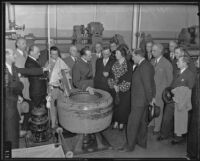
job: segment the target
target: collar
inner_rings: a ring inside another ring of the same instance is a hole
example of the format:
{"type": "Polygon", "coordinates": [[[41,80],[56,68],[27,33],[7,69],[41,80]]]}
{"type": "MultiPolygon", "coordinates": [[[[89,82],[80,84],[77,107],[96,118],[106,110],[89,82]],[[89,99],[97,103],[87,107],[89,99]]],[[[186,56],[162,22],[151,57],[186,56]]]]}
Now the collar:
{"type": "Polygon", "coordinates": [[[181,74],[188,68],[186,67],[182,69],[180,71],[181,74]]]}
{"type": "Polygon", "coordinates": [[[6,67],[7,67],[9,72],[12,74],[12,68],[10,64],[6,63],[6,67]]]}
{"type": "Polygon", "coordinates": [[[156,60],[158,64],[159,62],[162,57],[162,56],[163,55],[159,56],[156,60]]]}
{"type": "Polygon", "coordinates": [[[30,55],[29,56],[30,58],[36,61],[37,61],[35,58],[30,55]]]}
{"type": "Polygon", "coordinates": [[[100,53],[96,53],[96,55],[99,59],[101,56],[101,51],[100,53]]]}
{"type": "Polygon", "coordinates": [[[76,61],[76,58],[72,56],[71,57],[73,61],[76,61]]]}
{"type": "Polygon", "coordinates": [[[17,48],[17,50],[20,54],[20,55],[24,56],[24,55],[23,51],[17,48]]]}
{"type": "Polygon", "coordinates": [[[139,61],[138,65],[140,65],[142,62],[143,60],[144,62],[145,58],[143,58],[139,61]]]}
{"type": "Polygon", "coordinates": [[[87,59],[86,61],[83,57],[80,58],[86,63],[88,63],[87,59]]]}

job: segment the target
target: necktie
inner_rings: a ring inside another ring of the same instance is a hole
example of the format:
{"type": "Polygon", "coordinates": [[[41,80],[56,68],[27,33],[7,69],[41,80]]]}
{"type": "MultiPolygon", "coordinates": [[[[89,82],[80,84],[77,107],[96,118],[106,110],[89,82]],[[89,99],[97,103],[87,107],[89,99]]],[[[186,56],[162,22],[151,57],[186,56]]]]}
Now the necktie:
{"type": "Polygon", "coordinates": [[[106,62],[107,63],[105,58],[104,60],[103,58],[103,62],[104,66],[106,66],[106,62]]]}
{"type": "Polygon", "coordinates": [[[158,61],[159,60],[155,59],[155,63],[154,66],[156,67],[158,63],[158,61]]]}

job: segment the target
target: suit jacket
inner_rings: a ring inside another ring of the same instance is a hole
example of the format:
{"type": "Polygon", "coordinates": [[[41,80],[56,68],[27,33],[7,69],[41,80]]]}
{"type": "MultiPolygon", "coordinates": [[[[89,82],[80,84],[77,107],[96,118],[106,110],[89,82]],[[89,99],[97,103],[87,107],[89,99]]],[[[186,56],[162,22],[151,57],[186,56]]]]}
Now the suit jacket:
{"type": "Polygon", "coordinates": [[[155,57],[152,61],[153,66],[154,65],[155,72],[154,81],[155,79],[156,91],[156,102],[160,102],[162,98],[162,94],[165,88],[170,86],[171,83],[173,78],[173,69],[171,64],[165,57],[161,57],[158,63],[157,64],[156,66],[155,63],[155,59],[156,61],[155,57]]]}
{"type": "Polygon", "coordinates": [[[185,72],[184,70],[183,73],[179,74],[180,73],[176,73],[176,75],[175,75],[173,80],[171,84],[171,87],[174,88],[181,86],[185,86],[191,89],[192,89],[195,83],[195,77],[194,73],[189,70],[189,66],[186,70],[185,68],[185,72]]]}
{"type": "Polygon", "coordinates": [[[103,72],[108,72],[110,76],[111,72],[111,70],[113,63],[114,65],[115,60],[114,60],[110,58],[109,59],[105,67],[103,63],[103,58],[99,58],[101,59],[97,59],[96,64],[96,70],[94,80],[94,88],[101,89],[107,91],[109,90],[108,81],[108,77],[104,77],[103,72]]]}
{"type": "MultiPolygon", "coordinates": [[[[15,50],[14,53],[16,56],[15,63],[16,67],[20,68],[24,68],[25,67],[25,63],[27,58],[24,56],[20,54],[18,50],[15,50]]],[[[30,99],[29,96],[29,83],[28,78],[24,77],[21,77],[20,80],[23,84],[24,85],[23,92],[22,90],[24,98],[29,99],[30,99]]],[[[26,55],[25,53],[24,55],[26,55]]]]}
{"type": "Polygon", "coordinates": [[[48,51],[46,48],[44,51],[43,49],[40,53],[40,57],[39,55],[38,61],[41,67],[44,67],[46,63],[49,59],[48,51]]]}
{"type": "MultiPolygon", "coordinates": [[[[42,75],[28,75],[28,78],[30,83],[29,92],[30,90],[30,95],[31,97],[36,95],[40,96],[38,95],[46,95],[46,89],[47,91],[46,83],[46,79],[44,74],[40,74],[42,75]]],[[[29,68],[27,69],[34,68],[41,68],[40,64],[36,61],[29,57],[28,56],[25,64],[25,68],[29,68]]]]}
{"type": "Polygon", "coordinates": [[[8,120],[14,117],[18,119],[19,119],[19,115],[17,109],[17,103],[18,95],[22,93],[23,87],[23,83],[20,81],[18,76],[16,72],[15,74],[15,71],[11,71],[14,73],[12,75],[9,73],[7,68],[6,67],[5,78],[5,87],[6,93],[5,91],[6,97],[6,102],[5,115],[5,119],[9,119],[8,120]]]}
{"type": "Polygon", "coordinates": [[[80,57],[75,64],[72,70],[72,79],[74,87],[79,89],[84,90],[88,87],[93,87],[93,75],[92,66],[91,62],[85,63],[87,62],[84,62],[80,57]]]}
{"type": "Polygon", "coordinates": [[[96,53],[93,53],[92,56],[91,61],[93,73],[93,77],[95,75],[96,69],[96,62],[99,58],[100,60],[100,58],[96,56],[96,53]]]}
{"type": "Polygon", "coordinates": [[[72,58],[71,56],[66,57],[68,58],[63,59],[63,60],[71,70],[69,71],[71,72],[69,72],[72,77],[72,69],[75,63],[75,62],[72,58]]]}
{"type": "Polygon", "coordinates": [[[141,64],[137,67],[136,67],[133,73],[132,79],[131,92],[131,100],[135,100],[133,101],[131,101],[131,106],[132,108],[137,107],[143,107],[148,105],[152,100],[155,97],[156,91],[155,83],[154,78],[155,72],[153,66],[146,60],[145,60],[141,62],[141,64]]]}

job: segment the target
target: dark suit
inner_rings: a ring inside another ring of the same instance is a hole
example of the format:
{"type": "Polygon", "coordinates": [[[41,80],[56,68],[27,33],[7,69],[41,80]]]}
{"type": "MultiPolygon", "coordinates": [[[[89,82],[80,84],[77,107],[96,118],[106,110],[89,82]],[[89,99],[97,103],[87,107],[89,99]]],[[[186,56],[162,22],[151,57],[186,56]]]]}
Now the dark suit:
{"type": "Polygon", "coordinates": [[[41,67],[44,67],[46,63],[49,59],[49,56],[48,51],[46,48],[44,51],[43,49],[40,53],[40,57],[39,55],[38,61],[41,67]]]}
{"type": "Polygon", "coordinates": [[[108,77],[105,77],[103,74],[103,72],[108,72],[110,74],[112,66],[114,63],[116,61],[110,58],[109,59],[105,66],[104,66],[103,62],[103,58],[99,58],[101,59],[97,59],[96,64],[96,70],[94,80],[94,88],[101,89],[109,92],[108,79],[108,77]]]}
{"type": "MultiPolygon", "coordinates": [[[[44,74],[38,75],[29,74],[28,77],[30,84],[29,90],[30,96],[31,99],[36,107],[38,107],[41,103],[45,103],[45,99],[47,90],[46,79],[44,74]]],[[[27,69],[34,68],[41,68],[40,64],[36,61],[33,59],[29,57],[28,57],[25,64],[25,68],[29,68],[27,69]]]]}
{"type": "Polygon", "coordinates": [[[128,119],[127,132],[127,142],[129,147],[134,149],[136,144],[146,148],[147,140],[147,120],[146,116],[147,112],[147,108],[149,104],[155,96],[155,85],[154,76],[155,72],[153,67],[147,60],[143,60],[140,65],[138,65],[133,73],[132,79],[131,92],[131,112],[128,119]]]}
{"type": "Polygon", "coordinates": [[[6,67],[5,78],[5,95],[6,93],[5,100],[5,112],[4,114],[5,118],[4,122],[5,132],[5,141],[11,141],[12,145],[12,148],[19,148],[19,121],[20,119],[19,114],[17,109],[17,105],[18,95],[21,94],[22,94],[23,86],[22,81],[21,83],[17,75],[14,71],[12,75],[9,73],[7,68],[6,67]]]}
{"type": "MultiPolygon", "coordinates": [[[[167,138],[173,135],[174,130],[174,107],[174,103],[170,103],[165,106],[163,117],[161,129],[161,135],[165,138],[167,138]]],[[[173,88],[175,88],[179,86],[186,86],[191,89],[193,88],[195,81],[195,74],[189,70],[189,67],[182,72],[184,73],[179,74],[177,71],[176,74],[173,79],[171,86],[173,88]]]]}
{"type": "Polygon", "coordinates": [[[93,87],[93,75],[92,66],[91,62],[85,63],[87,62],[84,62],[80,57],[75,64],[72,70],[72,79],[74,87],[79,89],[84,90],[88,87],[93,87]]]}

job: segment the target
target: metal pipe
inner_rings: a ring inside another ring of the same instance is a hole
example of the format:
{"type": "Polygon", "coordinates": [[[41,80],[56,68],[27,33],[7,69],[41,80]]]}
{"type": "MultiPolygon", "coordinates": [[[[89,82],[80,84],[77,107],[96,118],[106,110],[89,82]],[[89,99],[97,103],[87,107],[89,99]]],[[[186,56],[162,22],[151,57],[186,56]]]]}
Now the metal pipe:
{"type": "Polygon", "coordinates": [[[15,30],[15,10],[14,6],[8,3],[7,2],[8,12],[8,18],[9,26],[9,30],[15,30]]]}

